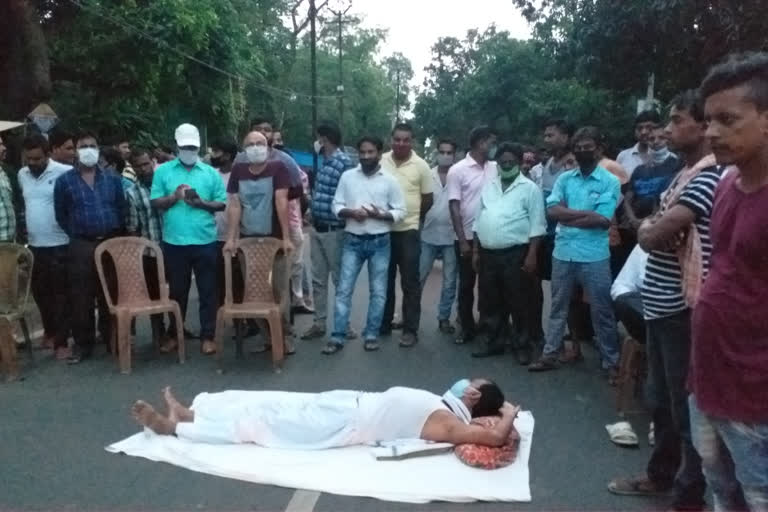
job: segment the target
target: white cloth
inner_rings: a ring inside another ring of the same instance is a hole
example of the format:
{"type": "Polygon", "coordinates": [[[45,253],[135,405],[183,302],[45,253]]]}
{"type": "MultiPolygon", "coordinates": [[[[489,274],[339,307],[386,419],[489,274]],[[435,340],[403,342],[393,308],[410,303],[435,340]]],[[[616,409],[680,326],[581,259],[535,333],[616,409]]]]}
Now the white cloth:
{"type": "Polygon", "coordinates": [[[476,501],[531,502],[528,464],[531,450],[534,421],[532,414],[527,411],[519,414],[514,424],[522,439],[517,458],[511,466],[491,471],[466,466],[452,453],[408,459],[400,461],[377,461],[371,454],[369,446],[355,446],[331,450],[311,451],[284,450],[265,448],[254,445],[214,445],[192,442],[171,436],[158,436],[146,430],[105,448],[112,453],[122,453],[171,464],[198,472],[255,483],[310,490],[349,496],[369,497],[390,501],[413,503],[426,503],[432,501],[457,502],[463,503],[476,501]]]}
{"type": "Polygon", "coordinates": [[[638,243],[631,253],[611,287],[611,296],[613,300],[622,295],[633,292],[640,293],[645,275],[645,271],[648,258],[648,253],[641,248],[638,243]]]}
{"type": "Polygon", "coordinates": [[[350,218],[346,219],[345,231],[358,235],[387,233],[391,231],[393,225],[405,217],[406,211],[404,196],[396,178],[388,172],[381,169],[368,176],[358,167],[342,174],[337,187],[332,205],[333,212],[337,216],[342,209],[356,209],[373,206],[388,212],[392,215],[395,222],[369,218],[361,222],[350,218]]]}
{"type": "Polygon", "coordinates": [[[54,247],[69,244],[69,239],[67,235],[57,222],[55,216],[53,193],[55,181],[73,167],[49,159],[47,167],[40,176],[36,178],[27,166],[23,168],[18,172],[18,181],[24,199],[25,209],[25,216],[27,228],[29,245],[33,247],[54,247]]]}
{"type": "Polygon", "coordinates": [[[437,410],[447,409],[438,396],[423,390],[394,386],[382,393],[369,393],[358,391],[338,390],[315,394],[266,391],[227,391],[220,393],[202,393],[195,398],[191,407],[195,412],[194,422],[180,422],[175,429],[179,437],[197,442],[228,444],[233,443],[253,443],[261,446],[285,449],[314,450],[407,438],[419,438],[429,416],[437,410]]]}
{"type": "Polygon", "coordinates": [[[461,420],[466,424],[469,424],[472,418],[471,414],[469,410],[462,400],[457,397],[449,390],[441,397],[447,404],[449,409],[461,420]]]}
{"type": "Polygon", "coordinates": [[[421,240],[426,243],[438,246],[454,245],[455,235],[450,215],[448,194],[446,189],[441,180],[437,166],[431,170],[431,174],[433,182],[433,204],[425,216],[423,225],[421,229],[421,240]]]}

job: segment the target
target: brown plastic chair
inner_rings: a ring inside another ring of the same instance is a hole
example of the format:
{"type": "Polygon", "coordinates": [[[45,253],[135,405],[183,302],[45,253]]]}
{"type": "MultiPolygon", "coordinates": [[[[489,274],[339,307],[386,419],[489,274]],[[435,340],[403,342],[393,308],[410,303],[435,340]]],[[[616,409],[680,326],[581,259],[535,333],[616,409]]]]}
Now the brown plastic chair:
{"type": "MultiPolygon", "coordinates": [[[[97,246],[94,254],[97,271],[110,313],[117,323],[111,341],[112,353],[118,355],[121,374],[131,374],[130,324],[133,317],[144,314],[149,315],[168,312],[174,315],[177,327],[182,325],[180,306],[169,298],[169,288],[166,282],[162,252],[158,244],[143,238],[135,237],[118,237],[103,242],[97,246]],[[150,253],[154,254],[157,264],[160,295],[159,301],[151,299],[146,285],[142,256],[150,253]],[[104,274],[103,253],[110,255],[115,267],[117,278],[117,299],[114,303],[104,274]]],[[[179,363],[185,363],[185,347],[182,328],[178,328],[177,333],[179,363]]],[[[156,348],[159,349],[159,334],[153,328],[153,338],[156,348]]]]}
{"type": "Polygon", "coordinates": [[[642,384],[646,373],[645,346],[633,338],[627,337],[622,344],[621,353],[619,363],[619,372],[616,391],[617,395],[617,399],[616,404],[619,415],[622,417],[629,413],[638,412],[630,409],[637,390],[642,388],[642,384]]]}
{"type": "MultiPolygon", "coordinates": [[[[242,269],[244,292],[242,302],[235,303],[233,295],[232,262],[232,254],[225,251],[224,255],[226,292],[224,305],[219,308],[217,316],[216,338],[219,372],[223,372],[221,360],[226,323],[236,319],[263,318],[268,322],[271,336],[273,363],[275,371],[279,372],[284,358],[284,339],[280,299],[275,292],[273,280],[273,269],[276,256],[283,246],[281,240],[274,238],[245,238],[239,240],[235,251],[242,269]]],[[[238,353],[241,341],[238,339],[238,353]]],[[[239,328],[237,334],[239,338],[239,328]]]]}
{"type": "Polygon", "coordinates": [[[2,359],[2,368],[8,381],[15,380],[18,376],[18,371],[16,353],[16,343],[13,333],[13,325],[16,320],[20,323],[30,357],[33,362],[33,349],[26,321],[26,316],[31,306],[29,302],[32,270],[34,263],[34,257],[30,250],[21,245],[10,243],[0,243],[0,359],[2,359]]]}

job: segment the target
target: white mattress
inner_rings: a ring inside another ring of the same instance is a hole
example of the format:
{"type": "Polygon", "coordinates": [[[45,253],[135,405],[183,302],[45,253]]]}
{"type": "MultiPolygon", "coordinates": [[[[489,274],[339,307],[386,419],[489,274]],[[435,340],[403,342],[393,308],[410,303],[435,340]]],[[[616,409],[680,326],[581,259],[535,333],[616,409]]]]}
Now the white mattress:
{"type": "Polygon", "coordinates": [[[263,448],[255,445],[213,445],[194,443],[171,436],[159,436],[147,430],[107,447],[107,451],[145,458],[154,461],[165,462],[194,471],[261,484],[316,491],[349,496],[371,497],[387,501],[422,503],[433,501],[458,502],[487,501],[512,502],[531,502],[528,465],[535,419],[528,410],[520,413],[515,424],[522,438],[516,462],[504,469],[484,470],[466,466],[451,453],[397,461],[377,461],[368,447],[360,446],[318,451],[294,451],[263,448]]]}

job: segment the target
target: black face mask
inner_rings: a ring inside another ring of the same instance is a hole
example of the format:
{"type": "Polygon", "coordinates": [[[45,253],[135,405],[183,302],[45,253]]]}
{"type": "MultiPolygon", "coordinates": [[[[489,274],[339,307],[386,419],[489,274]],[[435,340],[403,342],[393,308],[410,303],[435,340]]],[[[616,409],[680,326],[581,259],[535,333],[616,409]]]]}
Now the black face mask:
{"type": "Polygon", "coordinates": [[[359,161],[362,169],[364,172],[369,173],[375,170],[378,166],[379,162],[379,158],[361,158],[359,161]]]}
{"type": "Polygon", "coordinates": [[[219,169],[225,166],[226,162],[226,159],[222,156],[218,156],[220,157],[211,157],[211,165],[214,167],[219,169]]]}
{"type": "Polygon", "coordinates": [[[590,170],[596,165],[597,161],[594,151],[575,151],[574,155],[581,169],[586,169],[590,170]]]}
{"type": "Polygon", "coordinates": [[[282,144],[273,144],[272,147],[274,149],[281,150],[279,151],[284,151],[285,146],[282,144]]]}

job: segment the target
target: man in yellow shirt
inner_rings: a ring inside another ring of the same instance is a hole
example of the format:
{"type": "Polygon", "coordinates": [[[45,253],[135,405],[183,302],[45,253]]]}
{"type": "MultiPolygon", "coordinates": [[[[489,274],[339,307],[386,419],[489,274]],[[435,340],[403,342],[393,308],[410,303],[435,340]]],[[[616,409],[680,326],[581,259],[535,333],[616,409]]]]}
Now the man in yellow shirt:
{"type": "Polygon", "coordinates": [[[405,199],[406,211],[405,217],[393,226],[391,234],[391,254],[388,279],[387,299],[380,333],[384,335],[391,333],[392,328],[400,326],[392,324],[395,304],[395,278],[399,267],[401,277],[402,301],[402,326],[403,332],[400,342],[401,347],[411,347],[417,343],[420,314],[421,291],[419,271],[420,251],[420,221],[432,205],[433,199],[433,184],[428,164],[412,151],[413,130],[408,123],[400,123],[393,128],[391,139],[391,151],[383,155],[381,162],[381,168],[395,177],[400,185],[405,199]]]}

